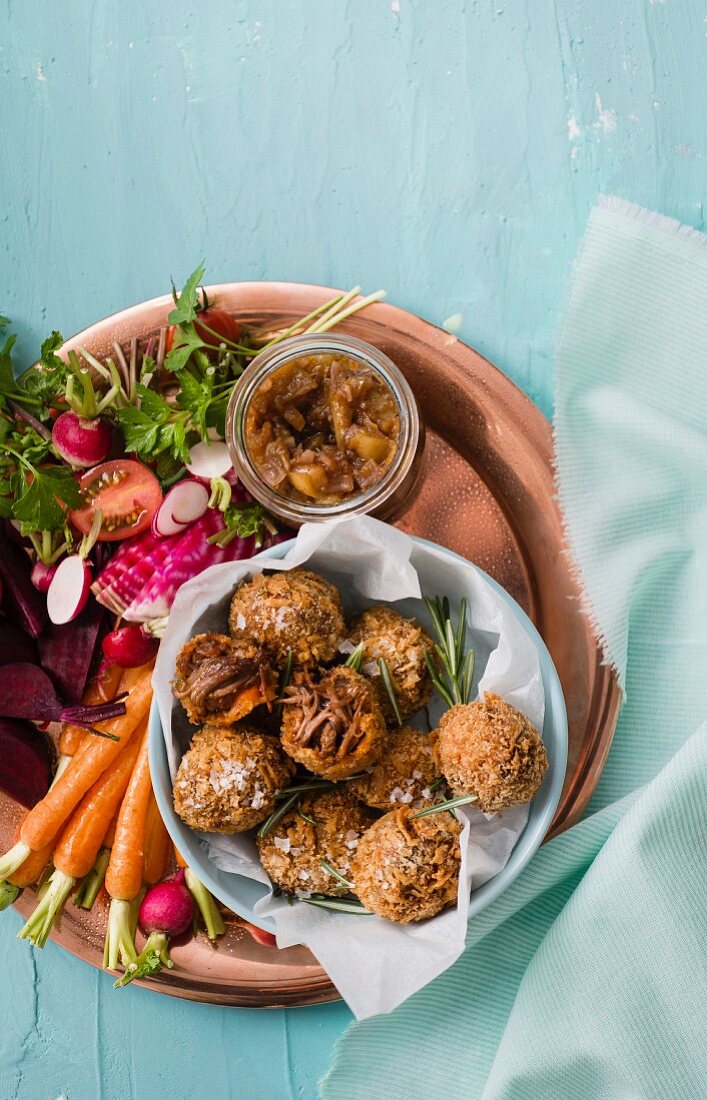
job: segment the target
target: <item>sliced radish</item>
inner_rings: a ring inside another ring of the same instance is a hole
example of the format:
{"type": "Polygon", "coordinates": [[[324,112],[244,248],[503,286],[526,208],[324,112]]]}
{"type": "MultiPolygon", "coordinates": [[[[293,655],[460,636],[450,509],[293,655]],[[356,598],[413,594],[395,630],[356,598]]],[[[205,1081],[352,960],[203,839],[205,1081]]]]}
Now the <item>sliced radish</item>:
{"type": "Polygon", "coordinates": [[[39,559],[34,565],[31,574],[31,582],[38,591],[43,592],[47,592],[57,569],[57,565],[47,565],[39,559]]]}
{"type": "Polygon", "coordinates": [[[232,463],[227,445],[223,442],[201,442],[190,448],[190,458],[186,466],[190,473],[197,478],[209,481],[213,478],[225,476],[232,468],[232,463]]]}
{"type": "Polygon", "coordinates": [[[50,620],[55,624],[59,625],[72,621],[81,611],[87,602],[92,578],[91,564],[78,555],[73,555],[62,560],[58,565],[47,592],[47,608],[50,620]]]}
{"type": "Polygon", "coordinates": [[[191,478],[180,482],[169,490],[156,513],[153,522],[153,532],[164,537],[182,532],[185,527],[199,519],[206,512],[210,493],[202,482],[191,478]]]}

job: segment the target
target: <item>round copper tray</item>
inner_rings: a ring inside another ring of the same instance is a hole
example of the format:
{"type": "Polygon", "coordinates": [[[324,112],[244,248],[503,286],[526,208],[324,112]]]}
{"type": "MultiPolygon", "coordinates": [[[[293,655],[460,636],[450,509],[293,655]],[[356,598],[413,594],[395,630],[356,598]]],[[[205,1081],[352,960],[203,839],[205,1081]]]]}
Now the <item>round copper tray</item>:
{"type": "MultiPolygon", "coordinates": [[[[580,607],[578,590],[564,549],[562,523],[554,492],[551,426],[529,399],[507,378],[472,349],[428,322],[387,304],[376,304],[340,327],[382,349],[403,370],[414,391],[428,428],[427,470],[420,495],[398,525],[405,530],[429,538],[472,560],[493,576],[518,601],[538,627],[556,664],[565,694],[569,723],[569,762],[563,793],[548,839],[578,821],[596,785],[612,739],[619,706],[619,690],[600,653],[580,607]]],[[[338,998],[323,969],[304,947],[280,951],[260,946],[234,917],[226,936],[215,949],[201,936],[173,947],[174,970],[151,981],[149,987],[174,996],[213,1003],[259,1007],[313,1004],[338,998]]],[[[286,283],[233,283],[210,287],[209,296],[248,323],[291,322],[334,294],[328,288],[286,283]]],[[[87,329],[67,342],[66,350],[81,344],[97,354],[109,354],[114,340],[124,345],[163,326],[172,299],[165,297],[130,308],[87,329]]],[[[106,913],[105,899],[100,899],[90,914],[68,905],[53,939],[93,966],[101,967],[106,913]]],[[[19,807],[0,797],[0,843],[5,851],[20,815],[19,807]]],[[[27,889],[16,905],[27,916],[36,900],[27,889]]]]}

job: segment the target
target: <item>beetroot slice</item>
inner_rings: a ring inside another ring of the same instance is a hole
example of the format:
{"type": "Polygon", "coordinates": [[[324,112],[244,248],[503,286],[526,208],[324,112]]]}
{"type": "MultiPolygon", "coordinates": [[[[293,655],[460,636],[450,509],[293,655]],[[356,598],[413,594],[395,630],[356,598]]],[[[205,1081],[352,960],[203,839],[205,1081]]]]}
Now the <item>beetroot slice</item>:
{"type": "Polygon", "coordinates": [[[52,775],[54,760],[54,750],[50,739],[27,721],[0,719],[0,790],[29,809],[42,799],[48,791],[52,775]]]}
{"type": "Polygon", "coordinates": [[[0,665],[22,662],[27,663],[39,663],[36,641],[18,626],[4,619],[0,623],[0,665]]]}
{"type": "Polygon", "coordinates": [[[4,666],[0,682],[0,716],[8,718],[21,718],[37,722],[62,721],[85,727],[95,734],[111,737],[113,736],[94,729],[93,724],[123,715],[126,711],[123,695],[110,702],[93,706],[65,706],[57,696],[53,683],[45,671],[37,666],[26,663],[17,663],[4,666]]]}
{"type": "Polygon", "coordinates": [[[50,624],[38,642],[40,661],[43,668],[52,678],[62,698],[71,703],[79,703],[83,694],[106,614],[105,609],[91,599],[78,617],[69,623],[58,625],[50,624]]]}
{"type": "Polygon", "coordinates": [[[32,562],[26,552],[4,534],[0,534],[0,576],[3,592],[3,604],[10,615],[27,633],[36,638],[42,633],[48,622],[48,616],[45,597],[35,589],[31,581],[32,562]]]}

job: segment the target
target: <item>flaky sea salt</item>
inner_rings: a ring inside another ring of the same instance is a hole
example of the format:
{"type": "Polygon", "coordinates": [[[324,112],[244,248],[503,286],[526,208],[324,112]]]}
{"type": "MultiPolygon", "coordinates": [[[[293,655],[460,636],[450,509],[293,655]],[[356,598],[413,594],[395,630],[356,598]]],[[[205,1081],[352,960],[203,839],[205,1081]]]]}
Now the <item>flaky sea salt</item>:
{"type": "Polygon", "coordinates": [[[236,623],[237,629],[242,630],[246,629],[246,620],[244,615],[240,611],[236,618],[236,623]]]}
{"type": "Polygon", "coordinates": [[[358,834],[353,830],[349,830],[346,834],[344,840],[346,847],[351,850],[355,849],[357,847],[359,838],[358,834]]]}
{"type": "Polygon", "coordinates": [[[274,839],[274,844],[275,848],[281,851],[286,854],[290,853],[291,847],[291,843],[289,838],[282,838],[275,836],[274,839]]]}
{"type": "Polygon", "coordinates": [[[298,874],[299,879],[303,881],[309,881],[310,877],[311,877],[309,871],[305,870],[306,869],[301,869],[298,874]]]}

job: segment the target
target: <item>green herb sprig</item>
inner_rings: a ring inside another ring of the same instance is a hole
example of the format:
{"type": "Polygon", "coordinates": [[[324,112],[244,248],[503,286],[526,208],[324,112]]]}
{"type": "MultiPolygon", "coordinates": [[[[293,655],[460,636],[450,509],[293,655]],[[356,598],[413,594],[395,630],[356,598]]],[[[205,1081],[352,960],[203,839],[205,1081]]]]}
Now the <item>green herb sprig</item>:
{"type": "Polygon", "coordinates": [[[449,598],[437,596],[433,598],[426,598],[425,603],[432,620],[436,638],[435,649],[442,666],[441,675],[431,655],[426,652],[425,657],[434,685],[449,707],[470,702],[475,666],[475,655],[472,649],[466,650],[467,601],[464,597],[460,603],[459,615],[456,630],[452,624],[449,598]]]}

